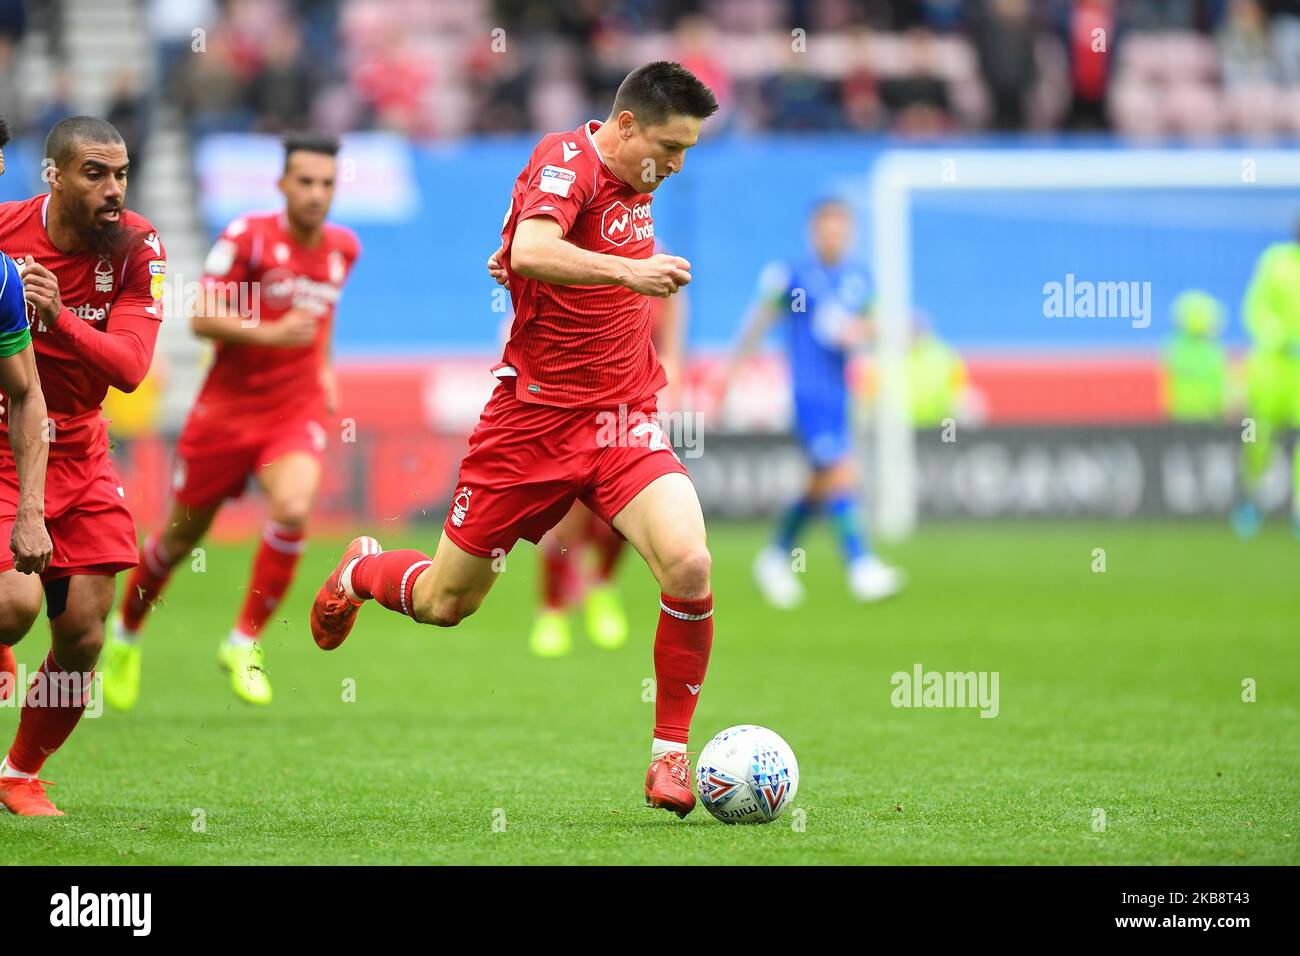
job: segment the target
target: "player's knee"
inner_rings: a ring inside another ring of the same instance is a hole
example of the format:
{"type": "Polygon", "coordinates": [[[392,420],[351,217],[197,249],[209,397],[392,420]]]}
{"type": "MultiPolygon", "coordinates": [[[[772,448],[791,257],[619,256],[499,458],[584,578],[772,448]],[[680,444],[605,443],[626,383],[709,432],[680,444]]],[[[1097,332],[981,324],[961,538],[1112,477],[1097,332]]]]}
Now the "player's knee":
{"type": "Polygon", "coordinates": [[[282,498],[273,499],[270,503],[269,512],[270,519],[277,524],[296,530],[302,530],[305,526],[310,515],[311,507],[311,499],[305,496],[287,496],[282,498]]]}
{"type": "Polygon", "coordinates": [[[88,626],[77,629],[58,625],[56,618],[55,637],[55,658],[65,670],[86,672],[94,668],[98,660],[104,639],[104,630],[102,622],[97,621],[88,626]]]}
{"type": "Polygon", "coordinates": [[[711,556],[706,545],[702,542],[679,545],[667,556],[663,564],[661,586],[665,592],[675,597],[690,598],[702,597],[710,592],[711,556]]]}
{"type": "Polygon", "coordinates": [[[18,643],[28,632],[34,624],[40,612],[41,604],[40,595],[38,591],[34,600],[8,600],[0,604],[0,643],[11,645],[18,643]]]}
{"type": "Polygon", "coordinates": [[[440,627],[453,627],[477,611],[482,602],[482,595],[442,593],[433,595],[423,604],[416,603],[416,618],[419,622],[440,627]]]}

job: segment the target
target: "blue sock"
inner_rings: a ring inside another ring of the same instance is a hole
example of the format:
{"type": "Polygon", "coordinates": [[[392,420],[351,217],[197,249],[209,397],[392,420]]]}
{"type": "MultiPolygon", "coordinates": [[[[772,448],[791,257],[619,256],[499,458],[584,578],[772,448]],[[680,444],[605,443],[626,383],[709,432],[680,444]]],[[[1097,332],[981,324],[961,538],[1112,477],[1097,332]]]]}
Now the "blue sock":
{"type": "Polygon", "coordinates": [[[805,495],[792,503],[781,516],[777,525],[777,532],[774,543],[775,547],[788,554],[794,547],[798,536],[816,511],[816,505],[805,495]]]}
{"type": "Polygon", "coordinates": [[[868,544],[864,533],[860,532],[861,524],[858,518],[856,503],[852,495],[846,492],[841,492],[833,495],[826,503],[826,512],[839,539],[846,561],[852,563],[867,553],[868,544]]]}

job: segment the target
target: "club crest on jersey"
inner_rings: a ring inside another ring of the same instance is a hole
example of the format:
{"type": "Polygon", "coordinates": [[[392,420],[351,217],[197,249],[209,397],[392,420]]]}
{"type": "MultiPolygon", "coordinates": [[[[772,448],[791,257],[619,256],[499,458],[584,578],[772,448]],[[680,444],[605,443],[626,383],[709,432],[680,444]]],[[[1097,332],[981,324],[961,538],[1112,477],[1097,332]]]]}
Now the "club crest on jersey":
{"type": "Polygon", "coordinates": [[[602,216],[601,225],[601,234],[607,241],[616,246],[621,246],[634,238],[638,240],[654,237],[653,222],[650,217],[650,207],[648,203],[639,204],[631,209],[621,201],[616,201],[606,209],[602,216]]]}
{"type": "Polygon", "coordinates": [[[113,289],[113,278],[114,272],[113,267],[108,257],[100,257],[96,265],[94,273],[95,292],[100,293],[111,293],[113,289]]]}
{"type": "Polygon", "coordinates": [[[466,486],[461,486],[452,502],[451,517],[453,525],[458,528],[463,524],[470,506],[471,490],[466,486]]]}
{"type": "Polygon", "coordinates": [[[573,171],[560,166],[548,165],[542,168],[538,187],[541,191],[567,197],[571,186],[576,180],[576,175],[573,171]]]}

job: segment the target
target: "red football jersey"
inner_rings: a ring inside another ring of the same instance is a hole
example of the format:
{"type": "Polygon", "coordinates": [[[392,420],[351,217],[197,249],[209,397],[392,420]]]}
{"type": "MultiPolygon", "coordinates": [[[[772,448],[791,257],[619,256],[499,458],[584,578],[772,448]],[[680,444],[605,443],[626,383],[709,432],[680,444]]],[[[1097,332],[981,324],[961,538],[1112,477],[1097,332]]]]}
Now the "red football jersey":
{"type": "MultiPolygon", "coordinates": [[[[166,253],[150,221],[128,209],[121,213],[121,228],[134,233],[121,254],[110,259],[89,253],[64,254],[51,243],[45,225],[48,194],[27,200],[0,204],[0,247],[17,260],[29,255],[57,277],[62,305],[99,332],[108,329],[110,312],[115,320],[162,321],[162,298],[166,276],[166,253]]],[[[32,327],[38,374],[55,433],[49,449],[51,458],[83,455],[101,443],[107,448],[106,428],[100,412],[109,384],[79,359],[76,349],[63,339],[36,320],[32,327]]],[[[0,414],[0,448],[8,455],[6,396],[4,414],[0,414]]],[[[29,322],[36,314],[29,305],[29,322]]]]}
{"type": "Polygon", "coordinates": [[[323,404],[324,392],[318,376],[326,360],[337,300],[360,251],[358,238],[346,227],[326,222],[318,243],[309,249],[298,244],[291,235],[283,211],[244,216],[231,222],[211,249],[204,266],[203,287],[223,294],[231,315],[256,313],[260,322],[275,322],[293,309],[305,310],[319,320],[313,342],[297,348],[215,342],[215,357],[192,411],[190,425],[197,425],[205,420],[247,428],[251,419],[282,420],[287,410],[323,404]]]}
{"type": "Polygon", "coordinates": [[[621,286],[563,286],[520,276],[509,269],[511,243],[519,221],[543,215],[557,220],[567,241],[592,252],[642,259],[652,256],[655,244],[650,195],[638,191],[615,175],[600,155],[591,134],[602,124],[591,120],[575,131],[548,135],[541,140],[514,185],[501,239],[515,315],[501,363],[493,369],[498,376],[516,372],[516,396],[523,401],[571,408],[599,408],[637,402],[662,388],[666,378],[651,341],[652,320],[650,298],[621,286]]]}

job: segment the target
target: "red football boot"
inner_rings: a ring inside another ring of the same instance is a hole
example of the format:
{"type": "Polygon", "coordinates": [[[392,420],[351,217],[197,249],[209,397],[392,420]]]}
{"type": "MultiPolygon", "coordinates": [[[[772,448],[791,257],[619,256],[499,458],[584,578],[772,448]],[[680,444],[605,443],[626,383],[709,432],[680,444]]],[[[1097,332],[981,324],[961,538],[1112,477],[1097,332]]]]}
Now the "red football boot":
{"type": "Polygon", "coordinates": [[[0,777],[0,804],[16,815],[31,816],[60,816],[65,815],[52,804],[45,792],[44,787],[49,782],[27,777],[0,777]]]}
{"type": "Polygon", "coordinates": [[[0,644],[0,701],[7,700],[12,694],[16,687],[16,662],[11,646],[4,644],[0,644]]]}
{"type": "Polygon", "coordinates": [[[680,751],[670,751],[652,760],[648,769],[645,784],[646,805],[673,811],[683,818],[695,808],[696,798],[691,782],[691,770],[688,754],[680,751]]]}
{"type": "Polygon", "coordinates": [[[347,637],[353,627],[360,604],[347,597],[340,581],[341,575],[350,562],[359,557],[381,553],[382,549],[374,537],[360,536],[351,541],[338,564],[318,592],[311,609],[310,622],[314,640],[321,649],[330,650],[339,646],[347,637]]]}

